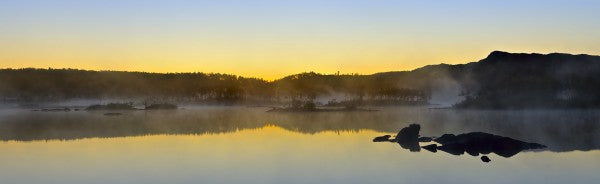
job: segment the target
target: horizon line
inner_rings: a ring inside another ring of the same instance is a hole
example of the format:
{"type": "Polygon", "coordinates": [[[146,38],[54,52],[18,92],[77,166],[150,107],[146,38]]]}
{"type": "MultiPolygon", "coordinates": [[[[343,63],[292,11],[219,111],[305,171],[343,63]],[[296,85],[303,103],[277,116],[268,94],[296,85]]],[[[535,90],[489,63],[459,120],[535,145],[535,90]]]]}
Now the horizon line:
{"type": "Polygon", "coordinates": [[[396,70],[380,71],[372,73],[361,73],[357,72],[343,73],[339,70],[333,73],[317,72],[319,71],[310,70],[302,72],[287,74],[281,77],[269,78],[253,76],[244,76],[241,74],[228,73],[224,72],[202,71],[169,72],[148,71],[136,70],[122,70],[100,69],[87,69],[83,68],[57,67],[58,68],[50,67],[24,67],[14,68],[12,67],[0,68],[0,70],[23,70],[27,69],[44,70],[73,70],[95,72],[115,72],[136,73],[159,74],[207,74],[230,75],[238,77],[247,78],[258,79],[266,81],[274,81],[282,79],[290,76],[309,73],[313,73],[321,75],[355,75],[366,76],[378,74],[382,73],[399,72],[408,72],[416,70],[422,68],[430,66],[443,65],[459,65],[471,63],[478,62],[488,57],[494,53],[522,54],[533,55],[544,55],[563,54],[577,56],[593,56],[600,57],[600,55],[586,54],[580,53],[576,54],[564,52],[550,52],[546,53],[534,52],[512,52],[497,50],[493,50],[484,58],[480,59],[476,61],[468,61],[463,63],[459,63],[451,64],[443,62],[435,64],[428,64],[417,67],[411,69],[401,70],[396,70]]]}

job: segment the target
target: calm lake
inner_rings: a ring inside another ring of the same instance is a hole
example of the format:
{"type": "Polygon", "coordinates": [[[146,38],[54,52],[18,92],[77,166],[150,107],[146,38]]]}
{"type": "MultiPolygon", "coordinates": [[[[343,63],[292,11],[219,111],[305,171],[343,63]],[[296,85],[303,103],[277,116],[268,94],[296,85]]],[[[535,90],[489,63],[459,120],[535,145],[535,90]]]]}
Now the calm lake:
{"type": "Polygon", "coordinates": [[[600,179],[600,110],[536,110],[514,111],[431,109],[423,107],[378,108],[377,112],[334,112],[288,113],[265,112],[268,108],[190,106],[177,110],[135,111],[121,111],[122,115],[104,115],[112,111],[35,112],[28,109],[0,109],[0,184],[25,183],[68,183],[256,183],[493,183],[597,183],[600,179]],[[422,149],[418,152],[412,152],[390,142],[374,143],[372,138],[387,134],[393,134],[412,123],[421,124],[421,136],[439,136],[445,133],[455,134],[479,131],[547,145],[547,149],[527,150],[508,158],[489,153],[490,162],[482,163],[479,156],[455,155],[439,151],[435,153],[422,149]]]}

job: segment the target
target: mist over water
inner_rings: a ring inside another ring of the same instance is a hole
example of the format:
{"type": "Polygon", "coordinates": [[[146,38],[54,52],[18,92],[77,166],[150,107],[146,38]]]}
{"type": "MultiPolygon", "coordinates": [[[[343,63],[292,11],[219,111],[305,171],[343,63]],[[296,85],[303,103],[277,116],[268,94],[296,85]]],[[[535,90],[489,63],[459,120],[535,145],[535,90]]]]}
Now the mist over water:
{"type": "Polygon", "coordinates": [[[163,134],[200,134],[229,133],[247,129],[253,129],[272,125],[288,130],[305,134],[312,134],[327,131],[352,131],[369,130],[385,133],[393,133],[411,123],[418,123],[423,126],[421,134],[427,136],[436,136],[446,133],[461,133],[478,131],[496,134],[544,144],[553,151],[591,150],[600,148],[600,111],[596,110],[477,110],[431,109],[424,107],[381,107],[375,112],[280,113],[268,113],[268,108],[233,106],[186,106],[178,110],[138,111],[107,111],[35,112],[23,109],[3,109],[0,113],[0,140],[7,141],[68,140],[91,138],[121,137],[163,134]],[[106,116],[105,112],[121,112],[121,116],[106,116]]]}
{"type": "Polygon", "coordinates": [[[457,104],[465,99],[464,96],[461,96],[462,88],[458,82],[454,80],[449,77],[445,76],[438,79],[433,82],[433,86],[435,86],[434,90],[432,90],[432,94],[429,103],[437,106],[438,107],[451,107],[457,104]]]}
{"type": "Polygon", "coordinates": [[[151,183],[233,182],[256,183],[312,183],[316,182],[339,183],[367,183],[375,179],[382,183],[397,183],[403,181],[414,183],[509,183],[525,181],[529,183],[589,183],[599,178],[592,172],[599,169],[600,128],[598,124],[600,117],[599,110],[477,110],[431,109],[424,107],[378,107],[379,111],[363,112],[337,112],[287,113],[265,112],[269,108],[234,106],[184,106],[177,110],[81,111],[44,112],[13,108],[0,110],[0,162],[0,176],[4,182],[13,183],[151,183]],[[492,163],[482,163],[478,157],[467,155],[436,154],[425,151],[411,152],[389,143],[378,144],[371,142],[371,138],[384,134],[392,134],[411,123],[420,123],[422,136],[437,136],[447,133],[455,134],[479,131],[547,145],[547,149],[525,151],[508,158],[489,153],[492,163]],[[108,112],[123,114],[118,116],[106,116],[108,112]],[[559,172],[568,168],[571,172],[559,172]],[[502,176],[513,174],[510,178],[502,176]]]}

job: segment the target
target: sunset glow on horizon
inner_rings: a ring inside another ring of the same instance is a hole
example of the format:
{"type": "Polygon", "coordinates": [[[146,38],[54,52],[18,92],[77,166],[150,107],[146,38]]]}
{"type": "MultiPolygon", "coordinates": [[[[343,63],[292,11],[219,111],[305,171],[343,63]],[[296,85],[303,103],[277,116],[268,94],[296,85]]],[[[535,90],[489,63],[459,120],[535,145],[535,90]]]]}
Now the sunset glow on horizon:
{"type": "Polygon", "coordinates": [[[498,1],[494,2],[470,1],[441,2],[435,1],[325,1],[201,1],[196,2],[180,1],[85,1],[65,0],[53,1],[17,0],[0,1],[0,68],[73,68],[91,70],[106,70],[160,72],[212,72],[233,74],[248,77],[256,77],[272,80],[292,74],[312,71],[322,73],[352,73],[369,74],[378,72],[410,70],[426,65],[443,63],[454,64],[478,61],[493,51],[550,53],[555,52],[600,55],[600,22],[599,1],[532,1],[498,1]]]}

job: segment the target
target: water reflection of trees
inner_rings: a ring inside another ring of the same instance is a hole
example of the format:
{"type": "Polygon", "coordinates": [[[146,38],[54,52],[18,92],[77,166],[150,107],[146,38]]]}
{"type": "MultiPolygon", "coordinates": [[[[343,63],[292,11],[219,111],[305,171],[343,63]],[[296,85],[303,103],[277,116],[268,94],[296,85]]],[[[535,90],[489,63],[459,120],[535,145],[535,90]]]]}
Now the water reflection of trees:
{"type": "Polygon", "coordinates": [[[139,111],[125,112],[120,116],[104,116],[104,112],[0,112],[0,140],[7,141],[62,140],[150,135],[161,134],[206,134],[229,133],[241,130],[258,128],[269,125],[275,125],[290,131],[311,134],[327,131],[349,131],[372,130],[380,132],[392,133],[411,123],[420,123],[423,127],[421,134],[427,136],[440,135],[446,133],[461,133],[478,131],[487,132],[530,142],[536,142],[544,144],[553,151],[592,150],[600,148],[600,114],[596,111],[480,111],[456,110],[432,110],[413,108],[388,108],[375,112],[286,113],[266,113],[264,108],[222,107],[218,108],[189,109],[174,111],[159,111],[145,112],[139,111]]]}

